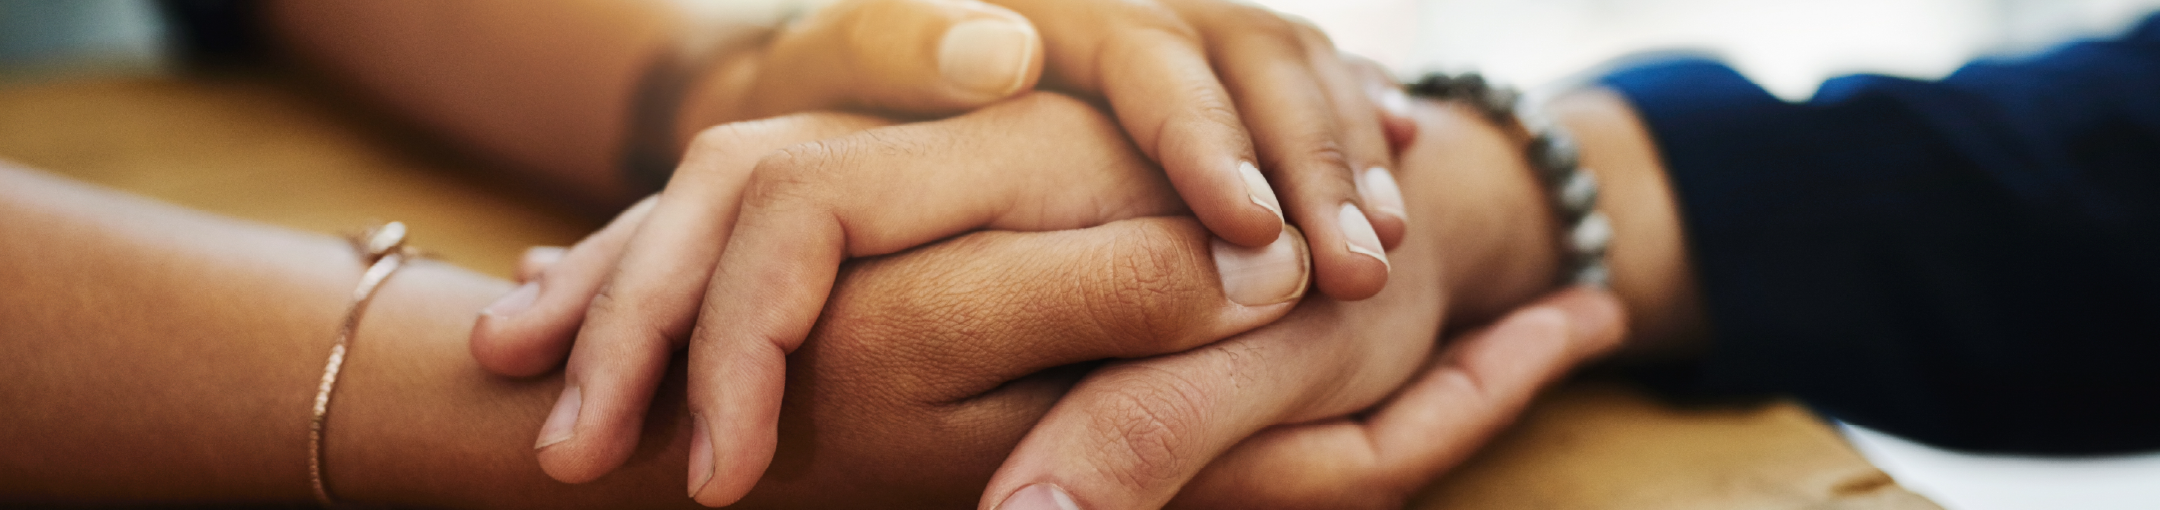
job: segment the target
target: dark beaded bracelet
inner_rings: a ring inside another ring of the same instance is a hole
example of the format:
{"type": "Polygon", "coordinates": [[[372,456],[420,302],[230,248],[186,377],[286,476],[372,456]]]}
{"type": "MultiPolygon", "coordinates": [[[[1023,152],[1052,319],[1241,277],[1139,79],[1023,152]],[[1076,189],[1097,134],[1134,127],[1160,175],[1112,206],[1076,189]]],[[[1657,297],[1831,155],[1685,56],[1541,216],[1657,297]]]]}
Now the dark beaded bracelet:
{"type": "Polygon", "coordinates": [[[1559,280],[1563,283],[1605,287],[1609,281],[1609,270],[1604,258],[1613,234],[1609,220],[1595,209],[1600,187],[1594,175],[1581,167],[1576,142],[1562,130],[1548,122],[1527,122],[1517,108],[1523,94],[1513,88],[1491,85],[1477,73],[1455,75],[1432,73],[1406,86],[1411,95],[1466,103],[1496,124],[1519,129],[1529,135],[1524,156],[1547,191],[1548,201],[1561,226],[1557,239],[1564,252],[1559,280]]]}

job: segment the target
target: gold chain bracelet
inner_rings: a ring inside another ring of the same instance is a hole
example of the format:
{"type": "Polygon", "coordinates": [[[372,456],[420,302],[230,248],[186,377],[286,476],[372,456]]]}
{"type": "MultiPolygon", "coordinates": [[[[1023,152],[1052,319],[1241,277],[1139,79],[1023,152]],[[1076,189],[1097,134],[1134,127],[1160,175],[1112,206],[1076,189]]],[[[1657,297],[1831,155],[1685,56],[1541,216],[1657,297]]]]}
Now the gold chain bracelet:
{"type": "Polygon", "coordinates": [[[351,240],[367,268],[352,295],[351,303],[336,338],[314,398],[309,426],[309,477],[314,496],[321,505],[328,507],[335,504],[327,489],[323,475],[323,433],[330,401],[352,339],[365,309],[376,289],[416,253],[404,245],[406,228],[401,222],[391,222],[370,230],[351,240]]]}

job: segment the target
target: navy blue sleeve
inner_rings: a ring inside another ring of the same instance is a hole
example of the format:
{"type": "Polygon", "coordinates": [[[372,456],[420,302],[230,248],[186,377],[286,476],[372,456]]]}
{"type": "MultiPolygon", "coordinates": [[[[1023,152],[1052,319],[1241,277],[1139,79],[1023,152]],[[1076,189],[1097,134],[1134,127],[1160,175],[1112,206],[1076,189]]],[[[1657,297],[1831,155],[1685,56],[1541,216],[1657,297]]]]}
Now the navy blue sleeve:
{"type": "Polygon", "coordinates": [[[1620,70],[1602,81],[1628,98],[1653,132],[1677,194],[1714,337],[1707,355],[1655,377],[1660,387],[1697,396],[1794,395],[1829,416],[1950,448],[2027,453],[2076,454],[2160,449],[2160,15],[2120,39],[2072,44],[2035,57],[1973,63],[1936,83],[1866,75],[1834,78],[1805,103],[1782,102],[1724,65],[1702,60],[1669,61],[1620,70]]]}

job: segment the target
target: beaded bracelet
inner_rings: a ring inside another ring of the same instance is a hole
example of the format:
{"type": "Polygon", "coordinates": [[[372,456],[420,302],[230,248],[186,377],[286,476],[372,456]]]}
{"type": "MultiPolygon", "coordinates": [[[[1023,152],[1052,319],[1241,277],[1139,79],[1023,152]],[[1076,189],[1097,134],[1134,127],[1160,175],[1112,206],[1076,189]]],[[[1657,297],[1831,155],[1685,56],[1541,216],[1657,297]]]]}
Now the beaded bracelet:
{"type": "Polygon", "coordinates": [[[351,239],[367,268],[352,295],[351,302],[337,336],[313,401],[309,430],[309,479],[316,501],[326,508],[335,505],[324,483],[322,458],[323,433],[330,401],[352,339],[361,317],[376,289],[409,259],[419,254],[403,244],[407,228],[400,222],[390,222],[351,239]]]}
{"type": "Polygon", "coordinates": [[[1474,108],[1496,124],[1519,129],[1529,135],[1525,156],[1547,191],[1548,203],[1559,222],[1558,243],[1564,251],[1559,280],[1563,283],[1603,287],[1609,284],[1609,270],[1604,257],[1613,234],[1609,219],[1595,209],[1600,189],[1595,176],[1580,166],[1577,144],[1563,130],[1549,122],[1525,122],[1526,115],[1518,110],[1522,94],[1513,88],[1489,85],[1482,76],[1475,73],[1456,75],[1433,73],[1406,87],[1410,94],[1434,99],[1459,101],[1474,108]]]}

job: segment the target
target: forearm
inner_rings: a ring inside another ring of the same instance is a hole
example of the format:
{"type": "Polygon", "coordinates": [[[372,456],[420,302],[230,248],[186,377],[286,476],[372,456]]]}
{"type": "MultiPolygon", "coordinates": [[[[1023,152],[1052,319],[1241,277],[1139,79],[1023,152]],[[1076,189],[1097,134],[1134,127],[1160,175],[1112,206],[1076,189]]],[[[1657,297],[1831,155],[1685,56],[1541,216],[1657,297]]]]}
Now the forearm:
{"type": "Polygon", "coordinates": [[[540,2],[481,0],[453,2],[271,2],[265,16],[274,33],[300,56],[393,110],[517,171],[532,173],[552,189],[607,205],[621,205],[635,197],[621,176],[620,160],[629,123],[633,92],[646,68],[677,37],[697,28],[689,11],[673,2],[648,0],[619,2],[584,0],[540,2]]]}
{"type": "MultiPolygon", "coordinates": [[[[162,501],[300,501],[308,498],[306,425],[316,382],[361,267],[351,249],[338,240],[237,223],[9,168],[0,172],[0,263],[0,380],[0,406],[10,413],[0,424],[0,498],[81,502],[162,501]]],[[[672,415],[628,471],[591,485],[555,484],[533,467],[529,441],[560,382],[553,378],[515,382],[486,376],[463,349],[474,312],[507,289],[504,283],[424,260],[392,275],[364,316],[327,421],[326,474],[334,494],[347,499],[438,506],[566,506],[604,501],[625,506],[679,504],[680,446],[672,447],[672,415]]]]}

